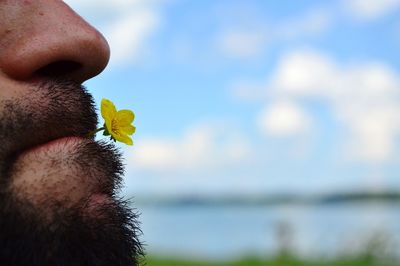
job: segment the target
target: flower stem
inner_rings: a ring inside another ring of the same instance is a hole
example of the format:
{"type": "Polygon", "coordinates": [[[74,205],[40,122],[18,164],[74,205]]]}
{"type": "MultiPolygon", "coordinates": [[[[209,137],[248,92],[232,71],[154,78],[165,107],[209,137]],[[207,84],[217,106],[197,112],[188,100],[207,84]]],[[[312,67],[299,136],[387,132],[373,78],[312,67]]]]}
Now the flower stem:
{"type": "Polygon", "coordinates": [[[88,138],[92,138],[93,137],[100,131],[105,130],[105,127],[100,127],[102,128],[99,128],[91,132],[87,135],[88,138]]]}

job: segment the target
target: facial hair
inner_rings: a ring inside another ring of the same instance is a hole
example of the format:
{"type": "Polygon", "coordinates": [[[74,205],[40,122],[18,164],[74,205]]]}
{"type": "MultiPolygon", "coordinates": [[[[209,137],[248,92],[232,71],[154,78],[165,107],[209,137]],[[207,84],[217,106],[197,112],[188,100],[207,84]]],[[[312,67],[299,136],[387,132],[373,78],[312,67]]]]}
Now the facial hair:
{"type": "Polygon", "coordinates": [[[15,185],[15,180],[33,167],[31,163],[19,158],[24,151],[39,144],[63,137],[71,136],[83,138],[96,128],[97,118],[92,97],[82,86],[71,81],[55,80],[40,83],[26,90],[27,96],[0,101],[0,138],[3,144],[0,153],[0,265],[138,265],[143,252],[138,236],[140,232],[137,222],[137,216],[131,208],[130,201],[119,198],[116,193],[121,186],[123,170],[120,154],[113,145],[88,139],[75,144],[60,156],[57,152],[41,155],[40,162],[50,162],[53,169],[68,169],[65,171],[57,171],[50,176],[42,175],[37,177],[38,183],[48,184],[55,179],[68,183],[87,185],[87,194],[72,204],[67,193],[56,197],[59,188],[55,186],[49,190],[41,186],[33,188],[29,185],[15,185]],[[114,199],[91,209],[89,197],[98,192],[105,193],[114,199]]]}

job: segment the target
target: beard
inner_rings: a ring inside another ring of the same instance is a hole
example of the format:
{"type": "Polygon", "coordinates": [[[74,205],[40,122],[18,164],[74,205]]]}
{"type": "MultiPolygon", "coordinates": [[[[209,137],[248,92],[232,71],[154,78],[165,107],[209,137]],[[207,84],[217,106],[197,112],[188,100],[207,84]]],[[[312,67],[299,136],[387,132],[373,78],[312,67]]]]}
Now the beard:
{"type": "Polygon", "coordinates": [[[137,216],[130,207],[130,201],[119,198],[117,194],[121,186],[123,170],[120,154],[113,145],[88,139],[87,135],[96,128],[97,118],[92,97],[83,87],[70,81],[55,80],[39,83],[26,89],[26,95],[0,101],[0,138],[2,142],[0,153],[0,265],[137,265],[143,253],[138,236],[140,232],[137,221],[137,216]],[[73,139],[45,148],[35,148],[39,145],[63,138],[73,139]],[[97,202],[93,200],[98,194],[107,196],[107,200],[97,202]]]}

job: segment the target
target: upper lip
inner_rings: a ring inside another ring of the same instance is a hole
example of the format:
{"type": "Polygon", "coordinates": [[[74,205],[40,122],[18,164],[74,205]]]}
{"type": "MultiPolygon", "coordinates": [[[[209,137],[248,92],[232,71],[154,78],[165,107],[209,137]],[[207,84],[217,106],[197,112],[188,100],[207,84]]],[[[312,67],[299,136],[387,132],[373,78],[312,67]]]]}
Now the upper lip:
{"type": "MultiPolygon", "coordinates": [[[[13,157],[17,156],[22,153],[28,150],[34,149],[36,147],[47,144],[47,143],[60,139],[67,138],[71,138],[75,137],[80,138],[88,138],[85,134],[75,135],[68,134],[66,131],[63,135],[63,132],[60,132],[60,134],[52,136],[48,135],[43,137],[39,139],[33,139],[28,142],[21,144],[12,154],[13,157]]],[[[93,138],[89,138],[92,139],[93,141],[93,138]]]]}
{"type": "Polygon", "coordinates": [[[43,145],[45,145],[59,140],[66,139],[83,139],[83,137],[79,136],[64,136],[62,137],[61,137],[53,139],[49,139],[49,140],[42,143],[39,143],[35,145],[28,147],[22,150],[22,152],[24,152],[28,150],[32,150],[43,145]]]}

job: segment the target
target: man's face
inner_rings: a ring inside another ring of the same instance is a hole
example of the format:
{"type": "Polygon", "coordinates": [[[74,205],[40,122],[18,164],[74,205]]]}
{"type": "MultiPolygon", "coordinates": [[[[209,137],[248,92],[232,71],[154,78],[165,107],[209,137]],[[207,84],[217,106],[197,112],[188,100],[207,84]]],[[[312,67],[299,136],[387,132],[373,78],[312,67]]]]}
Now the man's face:
{"type": "Polygon", "coordinates": [[[113,146],[85,137],[98,125],[91,95],[81,86],[82,82],[100,73],[108,62],[109,50],[107,43],[99,33],[86,23],[60,0],[0,0],[0,90],[0,265],[137,265],[137,259],[142,252],[137,237],[135,218],[127,203],[116,197],[123,171],[119,154],[113,146]]]}

